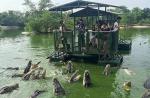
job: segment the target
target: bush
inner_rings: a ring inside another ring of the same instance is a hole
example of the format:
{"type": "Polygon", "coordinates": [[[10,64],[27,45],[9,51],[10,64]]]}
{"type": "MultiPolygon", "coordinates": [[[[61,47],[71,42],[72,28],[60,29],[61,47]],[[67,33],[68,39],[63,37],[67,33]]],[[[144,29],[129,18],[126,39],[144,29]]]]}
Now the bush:
{"type": "Polygon", "coordinates": [[[29,16],[25,25],[25,30],[28,31],[43,32],[48,32],[54,30],[52,29],[57,29],[59,27],[59,23],[60,19],[58,15],[54,13],[50,13],[49,11],[44,11],[42,12],[38,12],[38,14],[29,16]]]}

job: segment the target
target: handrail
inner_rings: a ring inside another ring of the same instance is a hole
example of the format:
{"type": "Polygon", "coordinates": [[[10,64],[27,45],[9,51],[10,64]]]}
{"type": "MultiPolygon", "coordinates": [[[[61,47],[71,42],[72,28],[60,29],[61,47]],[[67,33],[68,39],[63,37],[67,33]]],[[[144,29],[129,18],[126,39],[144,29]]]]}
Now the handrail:
{"type": "Polygon", "coordinates": [[[88,30],[88,32],[95,32],[106,33],[117,32],[119,30],[114,31],[116,30],[104,31],[96,31],[88,30]]]}

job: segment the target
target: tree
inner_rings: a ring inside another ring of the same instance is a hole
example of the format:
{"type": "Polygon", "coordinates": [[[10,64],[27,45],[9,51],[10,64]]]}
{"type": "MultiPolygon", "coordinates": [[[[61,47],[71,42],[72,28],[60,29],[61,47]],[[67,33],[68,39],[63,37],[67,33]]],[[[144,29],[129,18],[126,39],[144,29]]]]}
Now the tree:
{"type": "Polygon", "coordinates": [[[53,6],[52,2],[50,1],[52,0],[39,0],[38,4],[36,4],[33,2],[31,1],[33,0],[24,0],[23,6],[24,5],[29,8],[30,11],[33,12],[38,11],[42,11],[47,9],[53,6]]]}
{"type": "Polygon", "coordinates": [[[121,24],[125,24],[129,25],[134,24],[150,24],[150,8],[144,8],[143,10],[137,7],[132,9],[133,10],[129,10],[125,7],[122,7],[122,13],[124,13],[120,16],[122,17],[121,24]]]}
{"type": "Polygon", "coordinates": [[[127,25],[132,24],[132,20],[133,18],[131,14],[131,11],[125,6],[120,6],[119,8],[111,9],[111,12],[119,13],[122,18],[120,22],[121,22],[121,24],[127,25]]]}
{"type": "Polygon", "coordinates": [[[144,19],[149,18],[150,18],[150,8],[145,8],[141,11],[143,12],[142,15],[142,16],[144,19]]]}
{"type": "Polygon", "coordinates": [[[50,1],[52,0],[40,0],[38,5],[39,7],[39,11],[42,11],[53,6],[52,2],[50,1]]]}
{"type": "Polygon", "coordinates": [[[28,31],[45,32],[48,32],[50,28],[51,29],[57,28],[56,27],[58,24],[59,18],[58,20],[58,15],[54,14],[55,13],[51,13],[48,11],[46,10],[54,5],[52,4],[51,0],[39,0],[38,4],[37,5],[33,2],[30,0],[23,0],[26,2],[23,5],[27,6],[29,9],[30,10],[26,12],[26,16],[27,20],[26,22],[25,29],[28,31]]]}
{"type": "Polygon", "coordinates": [[[133,22],[134,20],[134,23],[139,23],[142,18],[142,10],[140,8],[136,7],[132,9],[132,14],[134,18],[133,22]]]}
{"type": "Polygon", "coordinates": [[[30,0],[24,0],[24,1],[23,5],[27,6],[30,10],[31,11],[33,11],[33,13],[36,9],[37,11],[35,4],[30,0]]]}
{"type": "Polygon", "coordinates": [[[6,12],[0,13],[0,25],[9,26],[24,26],[24,14],[20,12],[16,11],[10,11],[6,12]]]}
{"type": "Polygon", "coordinates": [[[48,32],[53,30],[54,29],[58,29],[59,25],[60,18],[59,17],[57,14],[48,12],[49,11],[42,11],[44,12],[40,13],[40,15],[36,17],[31,17],[33,16],[28,17],[28,20],[26,24],[25,29],[28,31],[43,32],[48,32]]]}

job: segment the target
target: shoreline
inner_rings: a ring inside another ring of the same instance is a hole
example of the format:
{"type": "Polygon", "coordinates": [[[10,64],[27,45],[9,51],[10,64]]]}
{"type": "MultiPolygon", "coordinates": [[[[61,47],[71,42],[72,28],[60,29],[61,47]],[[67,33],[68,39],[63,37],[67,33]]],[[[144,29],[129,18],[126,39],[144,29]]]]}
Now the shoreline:
{"type": "Polygon", "coordinates": [[[150,25],[132,25],[128,26],[122,25],[121,24],[120,29],[127,28],[150,28],[150,25]]]}
{"type": "Polygon", "coordinates": [[[3,31],[10,30],[16,30],[22,28],[18,26],[1,26],[0,24],[0,30],[5,30],[3,31]]]}

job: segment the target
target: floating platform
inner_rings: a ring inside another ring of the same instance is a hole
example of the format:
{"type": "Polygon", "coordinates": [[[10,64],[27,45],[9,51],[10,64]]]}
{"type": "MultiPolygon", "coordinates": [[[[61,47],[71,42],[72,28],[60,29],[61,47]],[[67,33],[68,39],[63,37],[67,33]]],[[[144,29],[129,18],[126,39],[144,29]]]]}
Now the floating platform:
{"type": "Polygon", "coordinates": [[[121,51],[130,51],[131,50],[132,42],[128,40],[120,40],[118,46],[118,50],[121,51]]]}
{"type": "Polygon", "coordinates": [[[123,56],[119,55],[111,55],[111,56],[107,58],[103,58],[103,55],[99,54],[101,55],[93,54],[94,55],[90,54],[92,55],[86,54],[69,54],[61,52],[60,53],[57,51],[53,53],[47,58],[51,59],[49,60],[53,62],[63,61],[65,62],[69,60],[76,61],[81,61],[93,63],[106,64],[111,64],[116,66],[121,64],[123,61],[123,56]]]}

